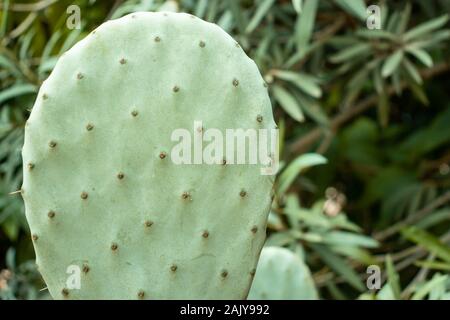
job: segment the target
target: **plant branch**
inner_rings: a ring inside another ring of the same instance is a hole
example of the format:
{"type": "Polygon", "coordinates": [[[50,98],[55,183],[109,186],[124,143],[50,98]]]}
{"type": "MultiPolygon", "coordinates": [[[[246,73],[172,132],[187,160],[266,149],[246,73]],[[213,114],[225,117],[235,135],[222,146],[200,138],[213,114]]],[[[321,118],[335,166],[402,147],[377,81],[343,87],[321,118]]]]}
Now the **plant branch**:
{"type": "Polygon", "coordinates": [[[399,231],[404,227],[416,222],[437,208],[445,204],[450,201],[450,191],[448,191],[430,203],[425,207],[415,213],[408,216],[405,220],[401,221],[382,231],[375,234],[374,238],[379,241],[382,241],[397,233],[399,231]]]}
{"type": "MultiPolygon", "coordinates": [[[[8,11],[22,12],[39,11],[45,9],[58,1],[59,0],[43,0],[35,3],[16,3],[10,4],[9,8],[8,6],[8,11]]],[[[1,3],[0,4],[0,9],[3,10],[5,4],[1,3]]]]}
{"type": "MultiPolygon", "coordinates": [[[[325,128],[317,127],[312,130],[291,144],[290,149],[291,153],[302,153],[307,151],[309,147],[323,136],[324,132],[331,130],[332,132],[336,132],[342,125],[358,115],[364,112],[377,104],[379,98],[377,94],[373,94],[356,104],[353,108],[349,108],[334,117],[330,122],[329,127],[325,128]]],[[[420,73],[423,79],[429,79],[440,74],[450,71],[450,62],[443,62],[431,68],[424,69],[420,73]]],[[[394,86],[392,85],[386,89],[386,95],[390,96],[394,95],[396,91],[394,86]]],[[[401,86],[403,88],[407,87],[406,83],[402,83],[401,86]]]]}

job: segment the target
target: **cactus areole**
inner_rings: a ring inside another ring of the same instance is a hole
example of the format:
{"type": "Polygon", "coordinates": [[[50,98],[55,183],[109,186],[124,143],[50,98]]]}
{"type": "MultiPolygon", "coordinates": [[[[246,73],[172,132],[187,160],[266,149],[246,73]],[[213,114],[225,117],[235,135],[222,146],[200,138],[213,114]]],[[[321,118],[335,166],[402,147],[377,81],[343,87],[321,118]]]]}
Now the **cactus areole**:
{"type": "Polygon", "coordinates": [[[255,64],[232,38],[219,27],[188,14],[141,12],[104,23],[60,57],[52,73],[41,87],[25,129],[23,152],[24,178],[22,192],[36,256],[36,262],[52,297],[58,299],[246,299],[265,236],[266,222],[271,200],[273,176],[260,174],[260,166],[248,164],[229,165],[224,157],[219,165],[199,164],[182,165],[172,161],[172,150],[176,143],[170,138],[175,129],[190,128],[195,121],[201,121],[203,127],[196,131],[201,136],[208,128],[225,129],[274,129],[275,125],[266,86],[255,64]]]}

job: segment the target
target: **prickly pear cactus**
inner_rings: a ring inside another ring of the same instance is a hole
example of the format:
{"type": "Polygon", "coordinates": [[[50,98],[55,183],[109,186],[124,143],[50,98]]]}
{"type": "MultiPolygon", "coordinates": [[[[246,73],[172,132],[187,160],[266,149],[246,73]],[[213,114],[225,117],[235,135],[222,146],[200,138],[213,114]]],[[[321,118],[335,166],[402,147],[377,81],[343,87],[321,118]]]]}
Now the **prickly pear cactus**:
{"type": "Polygon", "coordinates": [[[52,73],[42,86],[25,129],[25,141],[23,149],[24,177],[22,191],[36,255],[36,262],[52,296],[57,299],[241,299],[247,296],[263,242],[273,180],[272,176],[261,175],[259,164],[231,165],[225,157],[218,165],[198,164],[175,164],[170,152],[177,143],[170,138],[175,129],[185,128],[200,136],[209,128],[216,128],[223,132],[229,128],[274,129],[275,125],[266,86],[255,64],[232,38],[219,27],[186,13],[135,13],[103,24],[61,57],[52,73]],[[202,127],[192,128],[195,120],[202,122],[202,127]]]}
{"type": "Polygon", "coordinates": [[[261,253],[255,277],[249,293],[248,299],[261,300],[311,300],[318,299],[317,292],[312,278],[309,269],[299,256],[284,248],[276,247],[264,247],[261,253]]]}

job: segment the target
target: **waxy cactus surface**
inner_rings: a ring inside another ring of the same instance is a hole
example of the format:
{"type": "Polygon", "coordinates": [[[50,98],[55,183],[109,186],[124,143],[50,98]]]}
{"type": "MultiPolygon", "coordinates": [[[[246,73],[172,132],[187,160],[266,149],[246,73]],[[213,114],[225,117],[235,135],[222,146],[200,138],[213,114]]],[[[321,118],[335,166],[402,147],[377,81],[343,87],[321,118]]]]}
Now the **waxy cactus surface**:
{"type": "Polygon", "coordinates": [[[275,247],[264,247],[261,253],[256,273],[248,298],[256,300],[311,300],[318,299],[317,291],[316,289],[308,267],[298,255],[285,248],[275,247]]]}
{"type": "Polygon", "coordinates": [[[240,164],[229,165],[226,158],[220,165],[196,164],[175,164],[170,153],[176,143],[170,137],[177,128],[186,128],[200,135],[208,128],[227,129],[274,129],[275,125],[266,86],[255,64],[232,38],[219,27],[188,14],[147,12],[131,14],[103,24],[63,55],[50,76],[42,85],[25,130],[25,141],[23,149],[24,177],[22,191],[36,255],[36,262],[52,296],[58,299],[246,299],[265,237],[266,220],[271,201],[273,176],[260,175],[260,165],[240,164]],[[201,121],[203,128],[193,128],[194,121],[201,121]]]}

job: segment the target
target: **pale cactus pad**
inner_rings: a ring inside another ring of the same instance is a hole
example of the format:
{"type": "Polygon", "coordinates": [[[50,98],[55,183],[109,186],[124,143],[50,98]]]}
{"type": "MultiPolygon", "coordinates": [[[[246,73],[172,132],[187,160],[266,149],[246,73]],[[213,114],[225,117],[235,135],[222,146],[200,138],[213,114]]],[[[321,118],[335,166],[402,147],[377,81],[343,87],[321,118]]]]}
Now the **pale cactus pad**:
{"type": "Polygon", "coordinates": [[[249,294],[248,298],[254,300],[314,300],[319,298],[309,268],[298,255],[285,248],[277,247],[265,247],[262,251],[259,261],[256,274],[249,294]]]}
{"type": "Polygon", "coordinates": [[[273,176],[261,174],[261,165],[233,164],[225,157],[220,165],[197,164],[175,164],[170,153],[176,144],[171,138],[174,129],[185,128],[200,136],[209,128],[226,129],[274,129],[275,125],[266,86],[255,64],[232,38],[219,27],[187,14],[173,13],[134,13],[120,19],[106,22],[73,47],[61,57],[49,78],[43,83],[25,129],[25,143],[23,148],[24,176],[22,191],[36,255],[36,262],[52,296],[57,299],[237,299],[246,298],[265,237],[266,220],[271,201],[273,176]],[[202,121],[202,128],[193,128],[194,121],[202,121]],[[79,270],[79,289],[75,279],[79,270]]]}

